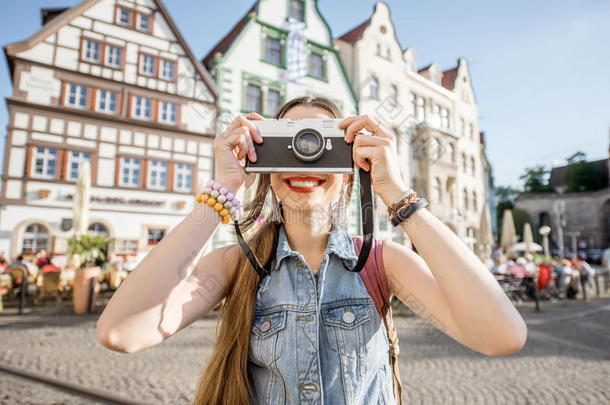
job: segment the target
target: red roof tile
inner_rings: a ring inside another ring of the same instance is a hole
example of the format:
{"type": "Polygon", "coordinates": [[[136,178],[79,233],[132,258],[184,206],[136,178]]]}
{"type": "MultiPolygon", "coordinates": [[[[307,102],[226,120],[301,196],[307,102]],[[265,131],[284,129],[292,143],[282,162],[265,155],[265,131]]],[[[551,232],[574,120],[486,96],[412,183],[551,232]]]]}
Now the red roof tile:
{"type": "Polygon", "coordinates": [[[248,15],[252,12],[256,12],[258,4],[257,0],[253,5],[242,18],[229,32],[226,36],[222,38],[206,56],[202,59],[202,63],[206,66],[209,71],[212,68],[211,63],[213,61],[214,55],[218,52],[224,54],[230,47],[234,41],[244,28],[248,20],[248,15]]]}
{"type": "Polygon", "coordinates": [[[346,33],[337,39],[342,40],[351,44],[353,44],[362,38],[363,31],[370,25],[370,19],[365,21],[356,27],[346,33]]]}

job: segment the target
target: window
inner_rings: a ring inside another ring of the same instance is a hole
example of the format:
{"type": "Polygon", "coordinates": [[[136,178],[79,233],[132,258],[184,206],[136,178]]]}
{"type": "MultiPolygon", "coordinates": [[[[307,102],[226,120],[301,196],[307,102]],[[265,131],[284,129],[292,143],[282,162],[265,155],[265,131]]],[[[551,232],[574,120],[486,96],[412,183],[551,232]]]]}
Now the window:
{"type": "Polygon", "coordinates": [[[325,77],[325,72],[324,59],[323,55],[313,52],[309,54],[309,74],[315,78],[324,79],[325,77]]]}
{"type": "Polygon", "coordinates": [[[414,118],[416,116],[417,106],[416,96],[414,93],[410,93],[409,96],[409,101],[411,110],[411,114],[412,114],[414,118]]]}
{"type": "Polygon", "coordinates": [[[148,15],[138,14],[138,18],[137,29],[142,31],[149,32],[151,31],[151,17],[148,15]]]}
{"type": "Polygon", "coordinates": [[[49,241],[49,233],[47,227],[43,225],[38,223],[34,223],[27,226],[24,231],[23,235],[22,244],[22,254],[36,253],[43,249],[48,249],[49,241]]]}
{"type": "Polygon", "coordinates": [[[136,158],[122,157],[121,160],[121,166],[120,185],[128,187],[136,187],[140,186],[141,160],[136,158]]]}
{"type": "Polygon", "coordinates": [[[437,176],[434,180],[433,184],[431,197],[432,201],[436,203],[440,203],[441,201],[441,181],[437,176]]]}
{"type": "Polygon", "coordinates": [[[466,188],[464,188],[463,191],[463,202],[464,208],[465,210],[469,210],[469,204],[468,193],[466,188]]]}
{"type": "Polygon", "coordinates": [[[436,161],[439,159],[440,155],[440,143],[437,137],[432,137],[430,141],[430,152],[429,150],[430,155],[429,156],[432,161],[436,161]]]}
{"type": "Polygon", "coordinates": [[[131,26],[132,16],[132,11],[127,9],[121,8],[119,8],[117,20],[119,24],[127,26],[131,26]]]}
{"type": "Polygon", "coordinates": [[[68,84],[67,89],[65,103],[66,106],[80,108],[88,108],[88,88],[85,86],[73,84],[68,84]]]}
{"type": "Polygon", "coordinates": [[[79,172],[81,166],[84,162],[88,162],[91,164],[91,152],[73,151],[69,151],[68,156],[67,168],[66,179],[68,180],[77,181],[79,172]]]}
{"type": "Polygon", "coordinates": [[[465,134],[465,122],[463,118],[460,118],[460,136],[464,136],[465,134]]]}
{"type": "Polygon", "coordinates": [[[369,94],[370,98],[375,99],[379,99],[379,84],[378,79],[374,76],[373,76],[370,81],[369,88],[369,94]]]}
{"type": "Polygon", "coordinates": [[[191,192],[192,190],[192,180],[193,166],[186,164],[176,164],[174,172],[174,191],[191,192]]]}
{"type": "Polygon", "coordinates": [[[462,153],[462,168],[464,173],[468,172],[467,171],[467,161],[465,153],[462,153]]]}
{"type": "Polygon", "coordinates": [[[440,108],[439,106],[435,104],[432,108],[431,119],[431,124],[436,127],[440,127],[440,108]]]}
{"type": "Polygon", "coordinates": [[[290,0],[290,4],[289,17],[291,17],[297,20],[301,21],[305,21],[304,9],[305,5],[303,0],[290,0]]]}
{"type": "Polygon", "coordinates": [[[451,162],[454,163],[455,161],[456,156],[455,155],[455,147],[453,143],[450,143],[448,144],[449,148],[449,157],[451,162]]]}
{"type": "Polygon", "coordinates": [[[280,106],[281,99],[281,95],[279,91],[271,89],[267,91],[266,104],[266,115],[272,116],[279,110],[280,106]]]}
{"type": "Polygon", "coordinates": [[[99,63],[101,62],[101,44],[97,42],[86,39],[84,42],[83,56],[82,54],[83,59],[90,62],[99,63]]]}
{"type": "Polygon", "coordinates": [[[133,106],[132,117],[140,119],[149,120],[152,118],[152,100],[148,98],[138,96],[134,96],[133,101],[133,106]]]}
{"type": "Polygon", "coordinates": [[[440,124],[441,128],[448,129],[449,129],[449,125],[448,110],[447,108],[443,108],[441,109],[440,124]]]}
{"type": "Polygon", "coordinates": [[[398,102],[397,101],[397,86],[393,84],[391,86],[390,84],[389,95],[389,99],[391,104],[395,106],[398,102]]]}
{"type": "Polygon", "coordinates": [[[417,99],[416,118],[422,122],[425,118],[425,102],[424,98],[420,96],[417,99]]]}
{"type": "Polygon", "coordinates": [[[163,123],[172,124],[177,124],[177,114],[178,108],[177,104],[172,103],[163,101],[159,102],[159,121],[163,123]]]}
{"type": "Polygon", "coordinates": [[[471,140],[474,140],[474,127],[472,123],[470,123],[469,126],[469,135],[471,140]]]}
{"type": "Polygon", "coordinates": [[[453,183],[449,189],[450,206],[453,207],[451,208],[455,207],[455,187],[453,183]]]}
{"type": "Polygon", "coordinates": [[[477,195],[476,191],[473,191],[472,194],[472,202],[473,210],[477,211],[477,195]]]}
{"type": "Polygon", "coordinates": [[[248,83],[246,91],[246,103],[245,107],[247,111],[262,113],[262,94],[260,86],[249,84],[248,83]]]}
{"type": "Polygon", "coordinates": [[[33,152],[32,161],[33,167],[31,172],[33,177],[44,178],[55,178],[56,176],[58,151],[54,148],[38,147],[34,147],[33,152]]]}
{"type": "Polygon", "coordinates": [[[470,160],[471,172],[472,176],[475,176],[476,169],[474,157],[471,157],[470,160]]]}
{"type": "Polygon", "coordinates": [[[391,59],[391,51],[389,47],[386,50],[386,57],[387,59],[391,59]]]}
{"type": "Polygon", "coordinates": [[[165,190],[167,186],[167,177],[168,167],[167,162],[152,160],[148,162],[148,183],[147,187],[153,189],[158,189],[165,190]]]}
{"type": "Polygon", "coordinates": [[[382,54],[381,48],[381,44],[378,43],[376,49],[376,54],[379,56],[383,55],[382,54]]]}
{"type": "Polygon", "coordinates": [[[122,48],[107,45],[105,52],[106,58],[105,65],[116,68],[121,68],[122,64],[122,48]]]}
{"type": "Polygon", "coordinates": [[[148,231],[148,245],[155,245],[161,241],[164,236],[166,230],[162,229],[149,228],[148,231]]]}
{"type": "Polygon", "coordinates": [[[160,78],[166,80],[174,80],[175,76],[175,61],[163,60],[161,62],[160,74],[160,78]]]}
{"type": "Polygon", "coordinates": [[[96,111],[101,112],[112,114],[116,114],[117,110],[117,102],[118,96],[117,92],[105,90],[98,90],[97,100],[96,111]]]}
{"type": "Polygon", "coordinates": [[[278,65],[283,65],[283,54],[282,45],[279,38],[273,38],[268,35],[265,39],[264,61],[272,63],[278,65]]]}
{"type": "Polygon", "coordinates": [[[151,76],[155,76],[155,63],[156,65],[155,57],[149,55],[143,54],[142,53],[140,60],[140,73],[146,75],[151,76]]]}
{"type": "Polygon", "coordinates": [[[96,236],[110,236],[110,234],[107,227],[104,224],[97,222],[90,224],[88,228],[89,233],[90,233],[96,236]]]}

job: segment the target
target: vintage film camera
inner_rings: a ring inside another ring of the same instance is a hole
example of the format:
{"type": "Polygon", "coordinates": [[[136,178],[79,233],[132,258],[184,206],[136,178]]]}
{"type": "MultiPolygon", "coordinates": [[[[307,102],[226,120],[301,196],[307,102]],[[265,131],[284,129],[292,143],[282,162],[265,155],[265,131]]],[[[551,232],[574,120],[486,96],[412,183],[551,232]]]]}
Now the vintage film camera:
{"type": "MultiPolygon", "coordinates": [[[[252,163],[247,157],[245,171],[251,173],[354,173],[354,164],[352,158],[352,144],[344,141],[345,130],[339,129],[338,125],[343,119],[322,118],[324,119],[302,119],[298,120],[280,119],[252,120],[264,140],[261,144],[254,143],[257,161],[252,163]]],[[[364,266],[371,249],[373,238],[373,216],[372,191],[369,172],[360,169],[358,174],[360,185],[360,205],[363,240],[357,263],[353,268],[344,262],[346,269],[353,272],[359,272],[364,266]]],[[[239,245],[255,270],[262,276],[269,274],[269,270],[262,266],[243,238],[237,220],[234,224],[239,245]]]]}
{"type": "Polygon", "coordinates": [[[263,144],[254,144],[258,160],[254,162],[247,161],[245,172],[261,173],[276,172],[343,173],[353,173],[352,146],[344,141],[344,130],[337,128],[342,119],[302,119],[298,120],[280,119],[257,120],[252,121],[263,137],[263,144]]]}

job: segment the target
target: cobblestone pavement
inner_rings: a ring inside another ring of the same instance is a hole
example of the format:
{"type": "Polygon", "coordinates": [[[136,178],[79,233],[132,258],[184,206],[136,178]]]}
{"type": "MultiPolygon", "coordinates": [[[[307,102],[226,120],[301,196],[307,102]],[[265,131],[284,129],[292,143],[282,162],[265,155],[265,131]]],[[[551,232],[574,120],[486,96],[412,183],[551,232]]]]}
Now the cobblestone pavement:
{"type": "MultiPolygon", "coordinates": [[[[401,349],[400,364],[405,403],[474,404],[610,404],[610,296],[585,302],[568,300],[567,304],[542,302],[542,312],[536,314],[531,303],[518,307],[528,324],[528,342],[518,354],[502,357],[487,357],[462,346],[418,317],[396,316],[401,349]]],[[[11,308],[0,314],[0,364],[34,372],[87,387],[108,391],[120,396],[148,404],[189,404],[193,397],[197,380],[212,350],[216,324],[213,316],[204,317],[161,344],[143,351],[129,355],[113,352],[102,347],[97,338],[95,323],[102,309],[100,305],[92,315],[73,316],[68,305],[58,307],[37,307],[20,316],[11,308]]],[[[0,372],[0,404],[89,404],[97,402],[22,378],[0,372]]]]}

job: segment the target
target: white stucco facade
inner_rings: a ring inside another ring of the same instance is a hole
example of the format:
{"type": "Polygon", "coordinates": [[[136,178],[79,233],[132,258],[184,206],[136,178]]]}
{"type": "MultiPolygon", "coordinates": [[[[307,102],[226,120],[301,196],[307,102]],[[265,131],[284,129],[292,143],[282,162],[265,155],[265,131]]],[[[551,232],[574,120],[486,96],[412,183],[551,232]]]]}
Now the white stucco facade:
{"type": "MultiPolygon", "coordinates": [[[[343,62],[356,90],[361,114],[370,114],[395,133],[403,181],[430,201],[432,211],[473,249],[483,210],[488,209],[485,202],[487,177],[481,159],[481,148],[478,124],[478,110],[472,86],[467,61],[462,57],[455,68],[443,72],[435,62],[422,69],[416,70],[418,62],[413,48],[403,50],[397,38],[388,6],[381,1],[375,5],[371,18],[336,40],[343,62]]],[[[391,228],[384,209],[379,209],[376,229],[378,238],[403,241],[403,233],[391,228]]]]}

